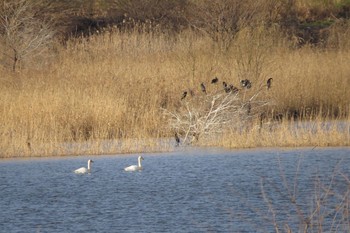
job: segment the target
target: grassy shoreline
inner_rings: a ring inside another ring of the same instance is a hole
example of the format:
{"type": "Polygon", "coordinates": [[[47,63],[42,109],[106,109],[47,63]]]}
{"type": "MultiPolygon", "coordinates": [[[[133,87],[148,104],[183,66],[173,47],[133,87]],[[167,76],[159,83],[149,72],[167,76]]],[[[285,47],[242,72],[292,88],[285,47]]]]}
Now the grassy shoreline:
{"type": "Polygon", "coordinates": [[[229,147],[226,145],[214,144],[216,145],[201,145],[185,147],[176,148],[174,147],[170,147],[166,149],[153,148],[133,149],[128,148],[127,152],[118,150],[106,152],[104,151],[83,153],[82,150],[78,150],[77,153],[63,153],[59,154],[55,153],[46,154],[42,153],[38,154],[32,152],[27,154],[17,155],[1,156],[0,160],[26,159],[55,158],[62,158],[82,156],[88,157],[111,156],[125,156],[139,154],[158,154],[175,152],[177,150],[186,150],[189,148],[200,148],[204,150],[208,149],[216,149],[229,150],[233,152],[239,151],[260,150],[258,151],[271,150],[292,150],[299,149],[297,150],[311,149],[309,150],[318,149],[328,149],[343,148],[350,149],[350,144],[333,146],[332,145],[322,146],[310,146],[306,145],[300,146],[265,146],[261,147],[257,146],[239,147],[229,147]]]}
{"type": "Polygon", "coordinates": [[[40,157],[59,157],[83,155],[100,155],[123,154],[146,153],[155,153],[168,152],[185,149],[187,147],[215,148],[216,147],[232,150],[260,149],[280,148],[288,149],[303,148],[321,148],[350,147],[350,120],[340,122],[343,124],[340,128],[339,122],[334,122],[325,129],[323,121],[315,121],[307,123],[313,123],[312,130],[308,127],[300,129],[295,129],[291,124],[297,124],[290,122],[276,123],[272,126],[261,128],[256,127],[247,131],[239,132],[228,132],[216,137],[212,135],[210,138],[205,138],[191,145],[182,145],[175,147],[176,143],[174,138],[140,139],[100,140],[91,140],[79,142],[43,144],[33,144],[20,147],[9,147],[7,151],[3,150],[0,154],[0,158],[17,158],[40,157]]]}

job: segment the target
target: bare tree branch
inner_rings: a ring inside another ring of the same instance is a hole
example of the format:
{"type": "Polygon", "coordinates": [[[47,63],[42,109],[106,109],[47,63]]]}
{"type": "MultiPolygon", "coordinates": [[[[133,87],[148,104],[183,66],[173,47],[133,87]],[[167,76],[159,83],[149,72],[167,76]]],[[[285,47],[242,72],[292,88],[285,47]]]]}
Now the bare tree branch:
{"type": "Polygon", "coordinates": [[[52,22],[37,17],[37,9],[33,1],[25,0],[5,1],[2,2],[0,9],[0,41],[5,47],[4,51],[2,51],[4,57],[10,57],[12,61],[12,70],[16,71],[18,63],[22,61],[26,57],[32,57],[42,52],[52,40],[55,33],[52,22]]]}
{"type": "Polygon", "coordinates": [[[174,111],[163,109],[163,113],[169,120],[169,127],[179,135],[184,143],[191,143],[198,140],[203,136],[211,136],[214,134],[219,134],[229,130],[235,130],[247,127],[247,122],[261,113],[262,107],[268,104],[270,102],[263,100],[258,100],[260,89],[252,94],[252,89],[249,93],[249,98],[244,98],[247,94],[246,91],[231,91],[227,92],[223,90],[212,93],[190,97],[181,101],[181,106],[174,111]]]}

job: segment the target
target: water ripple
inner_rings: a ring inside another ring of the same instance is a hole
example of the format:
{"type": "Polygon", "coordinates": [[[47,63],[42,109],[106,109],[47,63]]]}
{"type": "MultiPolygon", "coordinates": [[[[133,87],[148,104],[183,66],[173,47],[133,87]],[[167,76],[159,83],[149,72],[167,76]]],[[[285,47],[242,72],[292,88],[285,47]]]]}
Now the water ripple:
{"type": "MultiPolygon", "coordinates": [[[[348,147],[339,149],[263,150],[229,151],[225,150],[185,150],[172,153],[158,154],[144,154],[143,171],[130,173],[122,171],[124,167],[135,163],[138,155],[120,156],[105,156],[93,157],[94,162],[91,175],[74,175],[73,170],[86,164],[88,157],[75,157],[55,159],[11,160],[0,161],[0,204],[1,232],[81,232],[85,231],[98,232],[274,232],[274,221],[282,228],[286,224],[297,232],[300,226],[300,209],[307,215],[313,208],[315,195],[323,195],[321,185],[332,185],[332,191],[337,192],[332,196],[327,196],[328,204],[324,208],[329,211],[332,205],[340,202],[336,195],[346,192],[349,186],[339,174],[350,175],[350,160],[348,147]],[[296,198],[298,206],[293,203],[292,197],[296,198]],[[273,219],[273,211],[277,217],[273,219]]],[[[326,219],[324,229],[331,229],[332,221],[326,219]]]]}

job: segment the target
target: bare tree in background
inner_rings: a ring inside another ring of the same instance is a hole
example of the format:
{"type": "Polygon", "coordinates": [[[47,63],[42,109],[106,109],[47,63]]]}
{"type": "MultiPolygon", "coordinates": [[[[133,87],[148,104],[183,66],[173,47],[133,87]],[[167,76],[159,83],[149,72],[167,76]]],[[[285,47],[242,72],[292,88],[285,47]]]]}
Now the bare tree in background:
{"type": "Polygon", "coordinates": [[[185,25],[185,21],[182,14],[184,10],[188,4],[188,0],[124,0],[111,0],[111,9],[113,9],[117,12],[122,13],[125,21],[123,25],[126,29],[135,26],[135,23],[143,23],[147,22],[152,24],[151,30],[160,27],[163,32],[165,31],[169,32],[173,30],[176,31],[180,30],[185,25]]]}
{"type": "Polygon", "coordinates": [[[275,7],[280,4],[273,0],[248,0],[244,1],[238,0],[200,0],[202,1],[194,0],[188,0],[191,4],[190,10],[187,14],[186,18],[189,25],[194,28],[206,34],[218,45],[221,50],[226,51],[232,43],[236,35],[241,29],[249,26],[254,27],[261,24],[265,24],[275,20],[275,7]]]}
{"type": "Polygon", "coordinates": [[[2,61],[3,65],[12,67],[12,71],[16,71],[18,64],[26,58],[31,58],[43,52],[53,38],[54,34],[53,24],[49,21],[39,17],[39,8],[35,4],[39,2],[24,0],[2,0],[0,7],[0,43],[3,48],[1,52],[3,57],[2,61]]]}

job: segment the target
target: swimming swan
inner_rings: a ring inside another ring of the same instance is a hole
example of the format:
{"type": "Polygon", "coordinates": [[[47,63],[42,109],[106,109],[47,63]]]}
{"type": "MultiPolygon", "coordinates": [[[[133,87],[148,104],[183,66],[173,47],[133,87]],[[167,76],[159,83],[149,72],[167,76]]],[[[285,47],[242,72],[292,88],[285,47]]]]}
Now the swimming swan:
{"type": "Polygon", "coordinates": [[[93,163],[93,162],[90,158],[88,161],[88,166],[87,168],[83,167],[80,168],[75,170],[74,173],[81,174],[90,173],[91,169],[91,163],[93,163]]]}
{"type": "Polygon", "coordinates": [[[142,170],[141,160],[143,160],[145,159],[141,156],[139,156],[138,159],[138,165],[132,165],[123,169],[126,171],[135,171],[142,170]]]}

